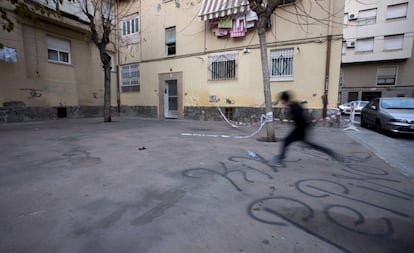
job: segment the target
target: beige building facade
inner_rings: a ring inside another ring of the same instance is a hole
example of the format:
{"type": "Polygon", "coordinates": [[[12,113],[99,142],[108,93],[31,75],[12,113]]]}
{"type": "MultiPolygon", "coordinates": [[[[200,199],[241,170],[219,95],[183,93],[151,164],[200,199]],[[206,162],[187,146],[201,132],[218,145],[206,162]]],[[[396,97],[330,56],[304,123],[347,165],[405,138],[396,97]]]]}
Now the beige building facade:
{"type": "MultiPolygon", "coordinates": [[[[90,117],[101,116],[103,112],[103,88],[104,74],[98,51],[95,46],[90,40],[89,27],[85,20],[62,10],[62,16],[57,18],[52,16],[39,16],[35,19],[17,19],[12,10],[12,6],[8,6],[6,2],[1,2],[2,6],[6,9],[15,26],[13,32],[0,31],[0,41],[3,45],[0,56],[0,122],[14,122],[19,121],[42,120],[71,117],[90,117]]],[[[112,104],[116,107],[116,90],[117,84],[116,57],[114,57],[114,66],[112,76],[112,104]]],[[[113,49],[113,54],[117,53],[113,49]]]]}
{"type": "MultiPolygon", "coordinates": [[[[158,1],[125,1],[119,6],[121,35],[119,40],[120,50],[120,71],[121,101],[123,112],[148,113],[159,118],[200,119],[204,120],[219,119],[220,115],[216,107],[220,106],[227,116],[235,120],[244,121],[255,121],[264,111],[264,96],[259,41],[252,14],[245,0],[224,1],[220,0],[198,1],[191,0],[173,1],[160,0],[158,1]],[[138,76],[139,81],[131,81],[138,76]]],[[[323,107],[322,98],[326,89],[328,97],[328,110],[334,110],[337,105],[342,39],[342,17],[344,1],[320,1],[317,7],[308,1],[288,1],[277,9],[269,22],[267,37],[268,57],[271,80],[272,99],[275,100],[278,93],[285,90],[292,90],[297,100],[306,100],[308,109],[313,109],[315,114],[320,114],[323,107]],[[313,18],[303,19],[304,13],[313,18]]],[[[275,113],[278,114],[279,109],[275,107],[275,113]]]]}
{"type": "Polygon", "coordinates": [[[414,39],[414,2],[405,0],[367,1],[362,2],[352,0],[345,6],[344,25],[344,39],[342,53],[342,62],[340,92],[340,103],[357,100],[370,100],[377,97],[414,97],[414,59],[413,55],[414,39]]]}
{"type": "MultiPolygon", "coordinates": [[[[121,115],[152,117],[162,119],[167,118],[209,120],[221,119],[217,106],[231,119],[246,122],[258,121],[264,110],[264,95],[260,49],[254,14],[249,8],[247,0],[163,0],[147,1],[132,0],[118,2],[115,18],[114,40],[110,48],[114,66],[112,76],[112,106],[120,108],[121,115]]],[[[88,27],[83,18],[74,19],[74,15],[59,18],[43,17],[35,22],[29,21],[16,24],[16,29],[10,33],[0,31],[0,39],[3,44],[17,52],[17,62],[0,60],[0,72],[3,77],[0,86],[0,116],[4,122],[51,118],[101,116],[103,104],[103,73],[96,47],[90,42],[88,27]]],[[[325,0],[314,3],[302,0],[286,0],[275,11],[268,23],[267,38],[267,48],[272,96],[272,100],[276,101],[278,92],[292,90],[297,100],[307,101],[306,107],[311,110],[315,118],[321,117],[323,105],[322,97],[326,94],[328,113],[334,113],[338,102],[338,87],[340,76],[344,1],[325,0]]],[[[283,111],[278,104],[274,109],[275,118],[283,111]]]]}

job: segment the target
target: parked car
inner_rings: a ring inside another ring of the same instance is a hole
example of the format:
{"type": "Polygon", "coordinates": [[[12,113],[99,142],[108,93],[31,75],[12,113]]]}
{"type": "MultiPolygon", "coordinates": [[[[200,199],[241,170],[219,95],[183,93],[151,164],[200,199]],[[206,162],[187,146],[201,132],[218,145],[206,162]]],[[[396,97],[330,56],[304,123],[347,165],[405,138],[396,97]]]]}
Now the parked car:
{"type": "Polygon", "coordinates": [[[407,133],[414,134],[414,98],[397,97],[399,98],[377,98],[372,100],[367,106],[362,109],[361,116],[361,126],[364,127],[373,126],[378,131],[386,130],[392,133],[407,133]]]}
{"type": "Polygon", "coordinates": [[[363,107],[364,107],[370,102],[366,101],[352,101],[338,106],[342,114],[351,114],[352,107],[352,103],[354,106],[355,114],[360,114],[363,107]]]}

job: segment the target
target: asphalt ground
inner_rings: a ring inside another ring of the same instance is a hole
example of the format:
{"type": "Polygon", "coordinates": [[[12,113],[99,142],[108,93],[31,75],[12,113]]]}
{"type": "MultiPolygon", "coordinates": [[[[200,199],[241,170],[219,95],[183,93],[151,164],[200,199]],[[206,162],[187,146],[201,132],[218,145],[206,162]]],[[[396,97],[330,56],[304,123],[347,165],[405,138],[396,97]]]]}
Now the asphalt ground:
{"type": "MultiPolygon", "coordinates": [[[[290,147],[285,167],[269,167],[266,162],[279,151],[281,142],[271,143],[258,141],[265,136],[265,130],[250,138],[231,138],[235,136],[245,136],[255,131],[258,126],[231,127],[224,122],[210,122],[132,118],[117,118],[111,123],[103,123],[101,119],[60,120],[43,122],[0,124],[0,252],[137,252],[141,253],[230,252],[267,252],[322,253],[351,252],[357,253],[414,252],[414,182],[397,168],[391,166],[366,145],[361,143],[343,129],[318,127],[313,129],[311,139],[343,155],[344,160],[339,162],[297,143],[290,147]]],[[[281,139],[291,129],[289,124],[276,124],[276,136],[281,139]]]]}

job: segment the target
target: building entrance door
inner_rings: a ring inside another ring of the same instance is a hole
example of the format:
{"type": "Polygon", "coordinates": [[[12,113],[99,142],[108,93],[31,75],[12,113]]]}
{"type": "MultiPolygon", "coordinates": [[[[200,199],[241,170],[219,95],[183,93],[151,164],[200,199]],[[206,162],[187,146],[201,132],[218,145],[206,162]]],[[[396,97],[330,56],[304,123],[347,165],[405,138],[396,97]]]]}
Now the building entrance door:
{"type": "Polygon", "coordinates": [[[178,105],[177,80],[166,80],[164,84],[164,117],[167,118],[177,118],[178,116],[177,109],[178,111],[178,105]]]}

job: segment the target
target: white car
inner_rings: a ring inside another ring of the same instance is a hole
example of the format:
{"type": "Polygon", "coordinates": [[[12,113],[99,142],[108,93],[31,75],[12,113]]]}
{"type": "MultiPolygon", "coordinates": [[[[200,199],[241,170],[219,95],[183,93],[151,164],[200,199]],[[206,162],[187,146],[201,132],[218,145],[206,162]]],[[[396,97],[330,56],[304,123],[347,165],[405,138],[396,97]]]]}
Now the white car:
{"type": "Polygon", "coordinates": [[[338,106],[342,114],[351,114],[352,106],[354,106],[355,115],[356,114],[360,114],[363,107],[364,108],[369,102],[367,101],[352,101],[338,106]]]}

